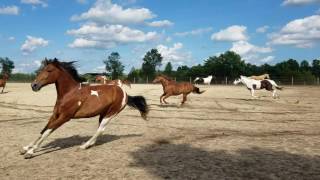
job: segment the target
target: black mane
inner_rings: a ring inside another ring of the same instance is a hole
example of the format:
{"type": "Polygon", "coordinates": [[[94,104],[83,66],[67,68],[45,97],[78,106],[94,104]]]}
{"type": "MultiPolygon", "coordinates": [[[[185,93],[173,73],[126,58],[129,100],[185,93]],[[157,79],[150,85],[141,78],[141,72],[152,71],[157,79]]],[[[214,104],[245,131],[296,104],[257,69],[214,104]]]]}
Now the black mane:
{"type": "Polygon", "coordinates": [[[75,80],[78,82],[84,82],[85,80],[85,78],[81,77],[78,73],[76,69],[74,63],[77,61],[65,62],[61,62],[56,58],[52,59],[46,59],[42,61],[42,68],[50,64],[52,64],[58,68],[62,68],[68,72],[73,78],[75,80]]]}

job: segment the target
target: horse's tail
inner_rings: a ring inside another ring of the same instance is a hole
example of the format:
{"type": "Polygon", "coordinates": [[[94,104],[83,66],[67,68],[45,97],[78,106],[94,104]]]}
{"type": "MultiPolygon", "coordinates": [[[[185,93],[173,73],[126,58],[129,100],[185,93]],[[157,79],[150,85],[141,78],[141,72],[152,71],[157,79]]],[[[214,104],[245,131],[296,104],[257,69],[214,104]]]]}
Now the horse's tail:
{"type": "Polygon", "coordinates": [[[198,87],[194,86],[193,87],[193,92],[192,90],[193,93],[202,94],[204,91],[205,93],[205,90],[201,91],[200,90],[198,87]]]}
{"type": "Polygon", "coordinates": [[[148,106],[146,102],[146,99],[142,96],[129,96],[128,94],[128,98],[127,105],[128,105],[133,108],[139,110],[140,113],[142,118],[145,120],[147,119],[147,115],[149,111],[148,106]]]}
{"type": "Polygon", "coordinates": [[[274,82],[276,81],[270,80],[268,78],[268,80],[276,89],[281,90],[284,88],[279,86],[274,82]]]}

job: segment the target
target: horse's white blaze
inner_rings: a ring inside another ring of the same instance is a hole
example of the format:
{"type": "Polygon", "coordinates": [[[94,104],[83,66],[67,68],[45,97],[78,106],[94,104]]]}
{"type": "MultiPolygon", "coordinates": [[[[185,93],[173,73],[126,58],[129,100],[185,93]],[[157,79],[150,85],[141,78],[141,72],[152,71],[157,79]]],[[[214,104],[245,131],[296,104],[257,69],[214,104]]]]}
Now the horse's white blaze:
{"type": "Polygon", "coordinates": [[[91,95],[95,95],[95,96],[99,97],[98,91],[91,90],[91,95]]]}
{"type": "Polygon", "coordinates": [[[81,106],[82,102],[80,101],[78,101],[78,106],[81,106]]]}

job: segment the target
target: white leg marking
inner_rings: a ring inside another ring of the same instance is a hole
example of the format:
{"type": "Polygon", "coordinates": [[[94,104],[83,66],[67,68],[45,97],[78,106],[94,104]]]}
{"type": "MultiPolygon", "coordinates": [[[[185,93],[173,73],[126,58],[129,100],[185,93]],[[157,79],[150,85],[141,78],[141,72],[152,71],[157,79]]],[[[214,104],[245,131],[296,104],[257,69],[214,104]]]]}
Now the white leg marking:
{"type": "Polygon", "coordinates": [[[52,131],[52,129],[47,129],[40,137],[30,149],[28,149],[27,154],[28,154],[32,155],[34,152],[41,144],[50,134],[52,131]]]}
{"type": "Polygon", "coordinates": [[[103,119],[99,126],[99,127],[94,135],[84,144],[79,147],[82,149],[86,149],[91,146],[94,145],[99,135],[100,136],[102,134],[105,129],[107,124],[109,123],[112,118],[116,116],[115,114],[114,116],[112,116],[108,118],[103,119]]]}

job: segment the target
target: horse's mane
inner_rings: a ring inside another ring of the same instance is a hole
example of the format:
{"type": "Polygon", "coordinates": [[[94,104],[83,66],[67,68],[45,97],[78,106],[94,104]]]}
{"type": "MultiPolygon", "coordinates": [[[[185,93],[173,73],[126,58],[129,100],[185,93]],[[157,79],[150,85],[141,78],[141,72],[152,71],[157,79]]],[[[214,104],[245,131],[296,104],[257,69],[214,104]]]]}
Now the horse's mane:
{"type": "Polygon", "coordinates": [[[61,62],[56,58],[52,59],[46,59],[42,61],[42,67],[41,69],[46,66],[50,64],[52,64],[58,68],[62,68],[68,72],[73,78],[75,80],[78,82],[84,82],[85,80],[85,78],[81,77],[78,73],[76,69],[74,63],[77,61],[65,62],[61,62]]]}
{"type": "Polygon", "coordinates": [[[162,74],[158,75],[158,76],[162,77],[167,80],[170,81],[174,81],[174,80],[167,76],[162,74]]]}

